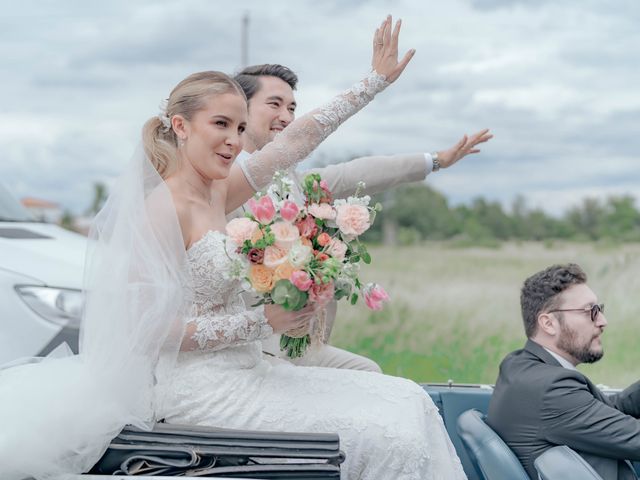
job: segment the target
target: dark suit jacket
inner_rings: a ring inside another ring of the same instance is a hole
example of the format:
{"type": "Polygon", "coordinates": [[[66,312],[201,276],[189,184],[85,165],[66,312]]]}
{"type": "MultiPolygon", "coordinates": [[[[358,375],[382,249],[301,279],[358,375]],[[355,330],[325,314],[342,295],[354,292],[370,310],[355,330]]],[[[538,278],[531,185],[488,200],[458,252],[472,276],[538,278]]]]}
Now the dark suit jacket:
{"type": "Polygon", "coordinates": [[[528,340],[523,350],[514,351],[503,360],[489,407],[487,422],[511,448],[522,463],[532,479],[538,480],[533,461],[541,454],[556,445],[567,445],[581,455],[606,480],[627,480],[637,478],[631,466],[625,459],[640,460],[640,393],[640,382],[635,383],[619,394],[608,397],[598,390],[589,379],[579,372],[562,367],[553,356],[537,343],[528,340]]]}

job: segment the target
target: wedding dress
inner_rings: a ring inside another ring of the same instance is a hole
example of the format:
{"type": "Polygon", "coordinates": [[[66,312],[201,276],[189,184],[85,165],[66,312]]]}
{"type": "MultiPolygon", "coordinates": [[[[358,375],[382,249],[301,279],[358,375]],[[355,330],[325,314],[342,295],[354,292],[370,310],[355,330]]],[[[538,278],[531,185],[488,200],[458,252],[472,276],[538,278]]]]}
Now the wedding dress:
{"type": "MultiPolygon", "coordinates": [[[[60,474],[85,472],[99,459],[113,437],[128,423],[148,429],[161,417],[173,422],[257,429],[338,432],[348,459],[344,469],[346,478],[464,478],[464,474],[435,406],[418,386],[406,380],[371,373],[271,365],[261,358],[260,339],[273,333],[261,311],[248,311],[239,298],[239,284],[228,276],[231,252],[223,234],[211,230],[185,252],[180,226],[169,189],[139,148],[128,168],[116,184],[92,228],[85,270],[85,301],[79,355],[58,358],[48,357],[0,370],[0,479],[17,480],[30,476],[45,480],[60,474]]],[[[270,144],[245,162],[239,162],[250,184],[258,191],[269,183],[276,168],[286,170],[305,157],[340,124],[367,104],[387,83],[375,72],[324,106],[296,120],[270,144]]]]}
{"type": "MultiPolygon", "coordinates": [[[[346,453],[342,478],[353,479],[465,479],[464,472],[436,407],[422,388],[409,380],[368,372],[311,367],[297,367],[284,362],[272,363],[263,358],[260,339],[268,338],[273,332],[261,309],[250,310],[243,304],[241,282],[230,275],[236,247],[222,232],[210,231],[188,248],[187,255],[193,288],[193,302],[186,320],[188,337],[172,368],[158,372],[159,383],[156,389],[159,415],[169,422],[244,429],[311,432],[335,432],[340,435],[341,447],[346,453]]],[[[291,125],[262,151],[240,163],[250,184],[258,191],[269,183],[275,170],[286,168],[307,154],[345,119],[364,106],[385,85],[374,75],[322,108],[291,125]]]]}
{"type": "Polygon", "coordinates": [[[421,387],[409,380],[370,372],[314,367],[300,367],[284,362],[273,365],[262,357],[260,340],[272,332],[259,310],[247,310],[240,296],[241,284],[227,275],[236,249],[223,233],[211,230],[189,248],[187,255],[195,288],[195,297],[188,321],[197,326],[194,332],[194,350],[180,352],[172,370],[161,374],[162,382],[156,387],[162,406],[159,413],[167,422],[255,430],[312,432],[336,432],[340,435],[341,449],[347,453],[341,476],[347,479],[465,479],[462,467],[436,407],[421,387]]]}

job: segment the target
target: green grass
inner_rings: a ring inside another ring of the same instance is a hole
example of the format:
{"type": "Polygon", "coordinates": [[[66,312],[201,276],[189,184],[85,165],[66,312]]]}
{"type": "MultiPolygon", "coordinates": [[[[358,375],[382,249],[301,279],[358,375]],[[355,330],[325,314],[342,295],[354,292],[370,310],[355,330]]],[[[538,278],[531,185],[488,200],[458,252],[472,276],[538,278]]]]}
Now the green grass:
{"type": "Polygon", "coordinates": [[[526,277],[554,263],[576,262],[585,268],[589,276],[589,284],[606,306],[608,324],[603,337],[605,357],[597,364],[579,367],[595,382],[613,386],[625,386],[637,379],[640,356],[637,316],[640,312],[640,245],[510,243],[494,248],[461,248],[445,243],[429,243],[418,246],[404,247],[370,247],[373,263],[362,270],[364,281],[377,281],[385,287],[392,297],[392,303],[381,312],[370,312],[362,303],[353,308],[341,302],[331,339],[332,344],[366,356],[378,362],[386,373],[408,377],[417,381],[480,383],[495,383],[500,360],[509,352],[522,346],[525,339],[522,326],[519,303],[519,288],[526,277]]]}

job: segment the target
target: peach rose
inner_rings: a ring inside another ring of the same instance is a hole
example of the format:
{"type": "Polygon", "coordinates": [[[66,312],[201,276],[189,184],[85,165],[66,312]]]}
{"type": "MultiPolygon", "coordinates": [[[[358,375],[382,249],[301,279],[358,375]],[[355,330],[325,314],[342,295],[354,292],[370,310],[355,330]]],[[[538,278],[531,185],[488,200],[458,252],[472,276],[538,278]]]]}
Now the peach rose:
{"type": "Polygon", "coordinates": [[[288,262],[284,262],[278,266],[275,270],[274,275],[274,283],[282,279],[289,279],[294,271],[296,271],[295,267],[294,267],[288,262]]]}
{"type": "Polygon", "coordinates": [[[276,222],[271,226],[271,230],[275,237],[275,245],[281,248],[285,249],[289,249],[293,244],[300,236],[298,228],[292,224],[288,222],[276,222]]]}
{"type": "Polygon", "coordinates": [[[250,239],[253,244],[254,244],[259,240],[264,237],[264,235],[263,231],[259,228],[253,232],[253,233],[250,239]]]}
{"type": "Polygon", "coordinates": [[[360,235],[366,231],[370,226],[370,218],[368,209],[362,205],[358,205],[344,204],[346,205],[341,205],[337,208],[336,223],[341,232],[346,235],[360,235]]]}
{"type": "Polygon", "coordinates": [[[257,223],[245,217],[232,219],[226,226],[226,232],[232,242],[241,247],[245,241],[251,239],[258,227],[257,223]]]}
{"type": "Polygon", "coordinates": [[[273,288],[274,280],[273,270],[266,267],[266,266],[259,264],[252,264],[249,273],[249,278],[252,286],[257,292],[264,293],[269,291],[273,288]]]}
{"type": "Polygon", "coordinates": [[[307,211],[312,215],[317,218],[327,220],[327,219],[331,220],[336,218],[336,212],[332,206],[328,204],[324,203],[322,204],[312,204],[307,207],[307,211]]]}
{"type": "Polygon", "coordinates": [[[329,244],[331,240],[331,238],[329,234],[325,232],[322,232],[316,239],[317,243],[322,247],[323,247],[329,244]]]}
{"type": "Polygon", "coordinates": [[[276,268],[287,260],[288,254],[286,250],[279,247],[275,245],[266,247],[263,260],[263,264],[267,267],[272,269],[276,268]]]}

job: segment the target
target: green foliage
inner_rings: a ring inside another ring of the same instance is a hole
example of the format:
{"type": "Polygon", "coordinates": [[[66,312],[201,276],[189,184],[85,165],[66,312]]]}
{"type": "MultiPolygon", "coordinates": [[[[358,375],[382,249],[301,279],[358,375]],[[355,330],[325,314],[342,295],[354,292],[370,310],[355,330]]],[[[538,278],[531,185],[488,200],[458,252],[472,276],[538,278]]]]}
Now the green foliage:
{"type": "Polygon", "coordinates": [[[282,279],[277,282],[271,292],[271,298],[275,304],[281,305],[285,310],[294,311],[302,309],[307,302],[308,294],[299,290],[288,280],[282,279]]]}
{"type": "Polygon", "coordinates": [[[525,240],[545,241],[556,240],[636,242],[640,240],[640,211],[636,208],[634,198],[630,196],[612,196],[604,201],[588,197],[560,218],[552,217],[540,209],[529,209],[523,196],[514,198],[510,211],[505,211],[500,203],[479,197],[473,200],[470,204],[450,207],[445,196],[425,184],[412,184],[378,195],[374,200],[382,203],[385,207],[378,215],[377,221],[363,237],[365,241],[376,243],[388,241],[401,245],[412,245],[424,240],[451,240],[459,246],[494,246],[509,240],[525,240]]]}
{"type": "Polygon", "coordinates": [[[553,244],[538,242],[504,242],[496,249],[456,248],[449,242],[427,242],[411,247],[385,246],[370,246],[373,262],[362,274],[364,280],[382,279],[392,301],[381,311],[370,311],[362,304],[350,308],[345,302],[340,305],[330,340],[330,344],[374,359],[387,374],[403,376],[419,381],[494,383],[501,360],[510,352],[523,346],[525,340],[519,299],[522,282],[533,273],[555,263],[578,262],[589,273],[589,284],[600,300],[606,304],[608,325],[603,334],[605,357],[595,364],[578,366],[595,382],[623,388],[637,379],[637,366],[640,361],[640,351],[637,347],[637,318],[640,307],[640,297],[633,294],[640,289],[640,243],[612,244],[606,241],[582,243],[555,240],[553,244]]]}

